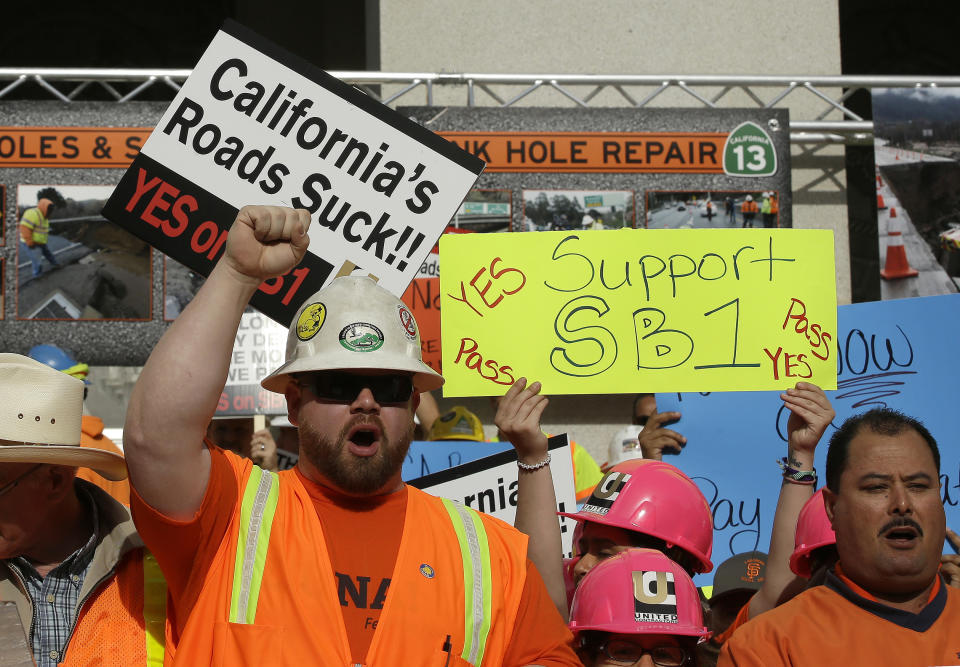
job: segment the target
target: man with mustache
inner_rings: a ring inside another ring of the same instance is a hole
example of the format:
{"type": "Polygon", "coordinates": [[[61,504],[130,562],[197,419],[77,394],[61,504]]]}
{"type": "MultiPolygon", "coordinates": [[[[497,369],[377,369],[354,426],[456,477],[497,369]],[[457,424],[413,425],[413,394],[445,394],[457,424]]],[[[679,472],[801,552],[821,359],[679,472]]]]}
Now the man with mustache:
{"type": "Polygon", "coordinates": [[[725,645],[718,665],[906,665],[957,664],[960,657],[960,591],[946,585],[939,571],[946,530],[939,480],[940,458],[936,440],[918,420],[883,407],[849,418],[831,438],[827,458],[827,486],[824,490],[825,509],[835,532],[839,562],[827,575],[825,584],[808,590],[787,603],[743,625],[725,645]]]}
{"type": "MultiPolygon", "coordinates": [[[[455,503],[430,496],[402,484],[400,468],[411,440],[419,392],[440,388],[444,379],[422,362],[417,324],[401,301],[366,277],[341,277],[303,302],[289,329],[285,363],[262,382],[264,388],[286,394],[289,422],[299,427],[300,457],[296,469],[273,474],[202,439],[226,378],[235,335],[246,303],[264,280],[285,274],[297,266],[308,248],[307,211],[254,205],[241,210],[231,228],[224,253],[200,291],[155,347],[131,396],[123,439],[135,493],[131,502],[136,522],[168,578],[174,621],[167,665],[577,665],[569,634],[527,555],[527,537],[505,524],[455,503]]],[[[520,460],[530,468],[541,462],[520,460]]]]}

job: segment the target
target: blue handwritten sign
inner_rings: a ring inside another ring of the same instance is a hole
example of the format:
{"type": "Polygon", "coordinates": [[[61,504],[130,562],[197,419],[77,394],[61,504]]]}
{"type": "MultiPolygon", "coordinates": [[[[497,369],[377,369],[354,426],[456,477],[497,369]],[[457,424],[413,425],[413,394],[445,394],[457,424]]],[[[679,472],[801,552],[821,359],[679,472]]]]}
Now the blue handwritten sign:
{"type": "Polygon", "coordinates": [[[514,449],[509,442],[444,441],[413,441],[402,466],[402,480],[408,481],[509,450],[514,449]]]}
{"type": "MultiPolygon", "coordinates": [[[[960,348],[957,344],[957,333],[960,329],[960,294],[847,305],[838,308],[837,364],[838,390],[826,392],[837,414],[818,447],[815,465],[824,484],[827,443],[835,430],[848,416],[877,407],[891,407],[922,420],[940,444],[942,493],[949,527],[960,528],[960,448],[956,447],[957,382],[960,377],[960,348]]],[[[774,461],[785,455],[788,413],[776,392],[726,392],[722,393],[657,394],[659,411],[678,410],[684,416],[671,427],[688,437],[683,454],[664,458],[694,478],[710,503],[714,517],[713,563],[717,565],[733,554],[758,549],[766,552],[782,476],[774,461]]],[[[712,584],[712,573],[694,578],[698,585],[712,584]]]]}

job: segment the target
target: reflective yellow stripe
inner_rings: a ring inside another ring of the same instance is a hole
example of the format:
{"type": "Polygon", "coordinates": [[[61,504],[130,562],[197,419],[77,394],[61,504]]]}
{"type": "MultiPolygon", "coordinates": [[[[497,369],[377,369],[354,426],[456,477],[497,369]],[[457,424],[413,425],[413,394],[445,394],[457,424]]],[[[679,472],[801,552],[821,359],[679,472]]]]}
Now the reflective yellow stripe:
{"type": "Polygon", "coordinates": [[[245,487],[242,503],[230,607],[229,621],[235,623],[252,624],[255,618],[272,526],[279,495],[279,477],[254,465],[245,487]]]}
{"type": "Polygon", "coordinates": [[[143,567],[144,585],[143,589],[144,601],[143,613],[145,629],[146,653],[146,666],[151,667],[162,667],[164,662],[165,642],[166,597],[167,591],[165,580],[154,556],[148,551],[144,549],[143,560],[143,567]]]}
{"type": "Polygon", "coordinates": [[[492,616],[492,582],[489,547],[486,533],[481,518],[476,511],[448,499],[442,499],[458,539],[463,563],[465,606],[465,622],[464,647],[461,656],[464,660],[478,667],[482,664],[492,616]]]}

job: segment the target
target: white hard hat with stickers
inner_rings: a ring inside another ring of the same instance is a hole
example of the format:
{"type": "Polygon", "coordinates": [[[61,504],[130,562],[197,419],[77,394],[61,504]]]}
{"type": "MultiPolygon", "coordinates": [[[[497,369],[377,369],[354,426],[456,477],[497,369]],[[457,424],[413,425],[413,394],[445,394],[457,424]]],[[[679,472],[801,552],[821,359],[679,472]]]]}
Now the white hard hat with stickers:
{"type": "Polygon", "coordinates": [[[420,392],[436,389],[443,385],[443,378],[422,361],[419,328],[409,308],[395,296],[367,276],[341,276],[306,300],[297,313],[288,332],[285,363],[260,382],[266,390],[284,393],[290,374],[324,370],[358,369],[403,371],[412,373],[415,389],[420,392]]]}

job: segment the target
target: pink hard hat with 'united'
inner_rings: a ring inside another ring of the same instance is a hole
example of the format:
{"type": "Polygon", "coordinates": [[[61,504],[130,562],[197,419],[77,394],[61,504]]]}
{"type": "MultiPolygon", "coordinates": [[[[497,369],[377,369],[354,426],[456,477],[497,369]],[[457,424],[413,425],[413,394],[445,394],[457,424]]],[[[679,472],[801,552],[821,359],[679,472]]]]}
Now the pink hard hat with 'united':
{"type": "Polygon", "coordinates": [[[697,589],[689,575],[676,563],[658,551],[649,549],[629,549],[601,562],[585,576],[577,589],[571,606],[569,627],[575,635],[588,630],[627,634],[656,634],[704,637],[710,634],[703,622],[701,605],[697,589]]]}
{"type": "Polygon", "coordinates": [[[708,572],[714,568],[710,560],[712,553],[713,521],[711,510],[703,494],[694,482],[676,467],[661,461],[634,459],[619,464],[610,469],[578,512],[558,514],[580,521],[589,521],[645,534],[665,541],[668,547],[676,546],[691,554],[698,562],[697,572],[708,572]]]}

